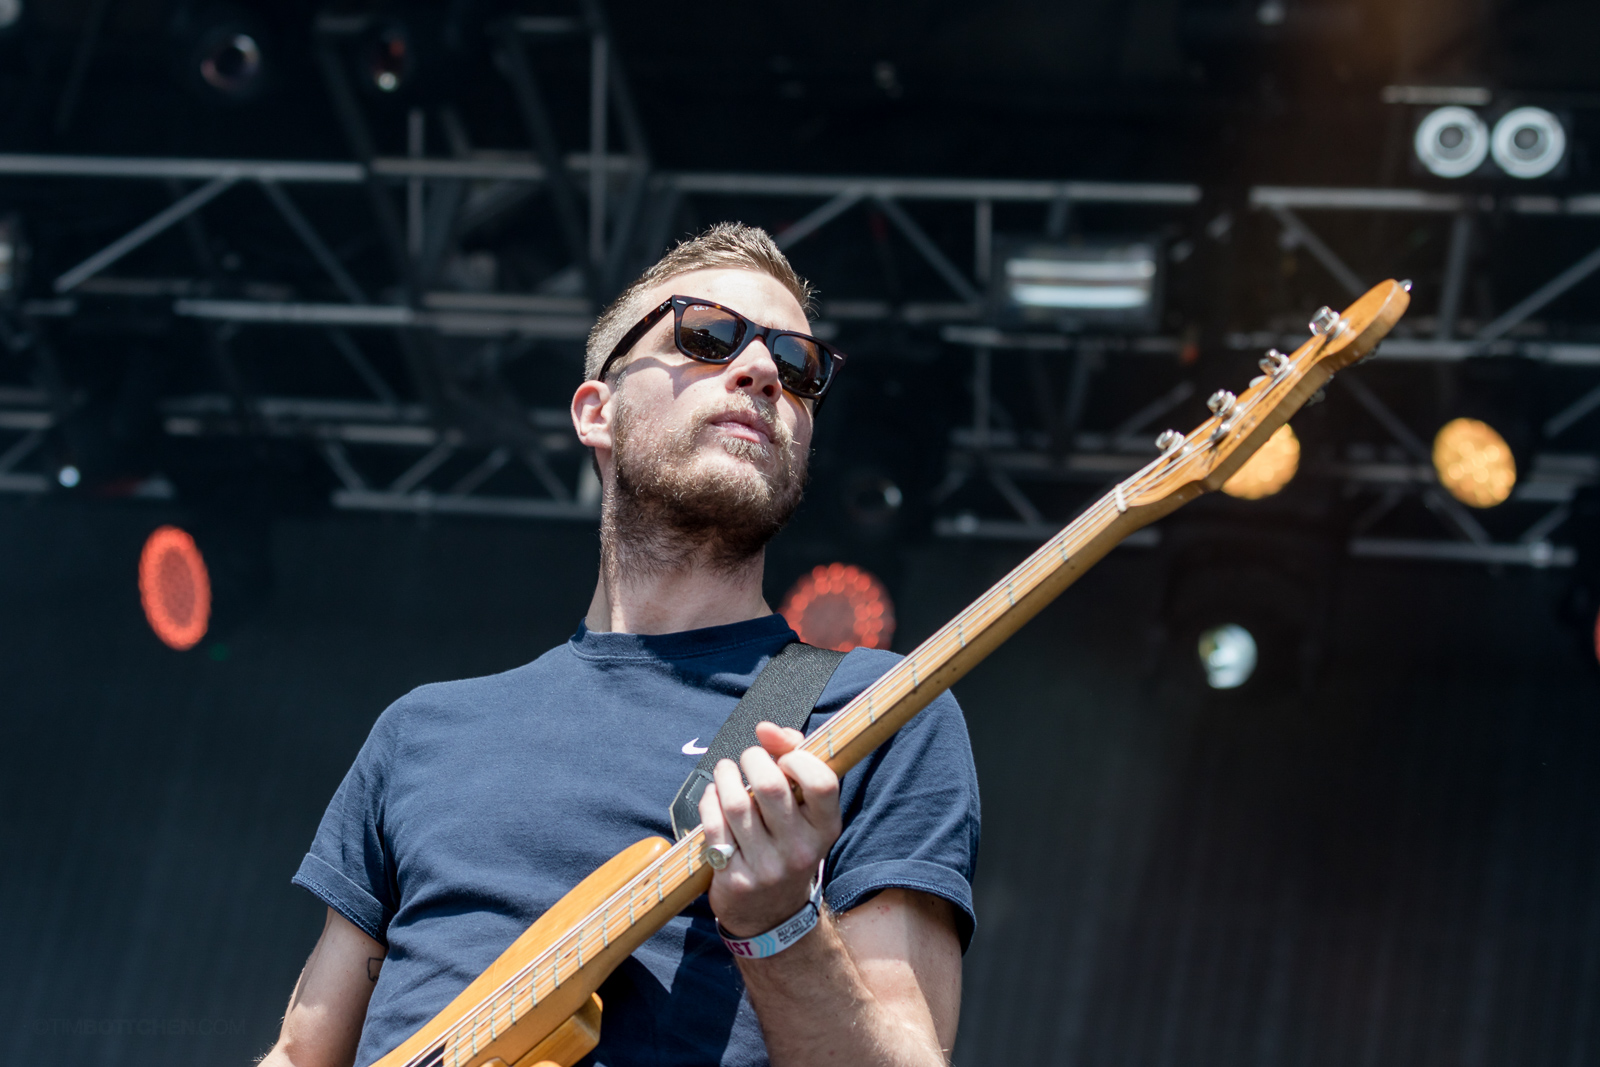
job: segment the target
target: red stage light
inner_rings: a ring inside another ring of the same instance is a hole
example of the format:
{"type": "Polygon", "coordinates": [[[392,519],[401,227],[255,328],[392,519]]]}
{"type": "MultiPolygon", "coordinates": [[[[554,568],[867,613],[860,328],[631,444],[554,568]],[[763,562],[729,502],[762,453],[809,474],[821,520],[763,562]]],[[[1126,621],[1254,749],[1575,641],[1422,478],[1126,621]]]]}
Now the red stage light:
{"type": "Polygon", "coordinates": [[[202,639],[208,629],[211,600],[209,576],[202,556],[191,535],[176,526],[161,526],[146,541],[139,562],[139,589],[144,613],[155,635],[170,647],[180,651],[190,649],[202,639]]]}
{"type": "Polygon", "coordinates": [[[804,642],[842,652],[856,647],[889,648],[895,625],[892,601],[882,583],[871,574],[853,565],[834,563],[817,567],[797,581],[783,601],[779,611],[804,642]]]}

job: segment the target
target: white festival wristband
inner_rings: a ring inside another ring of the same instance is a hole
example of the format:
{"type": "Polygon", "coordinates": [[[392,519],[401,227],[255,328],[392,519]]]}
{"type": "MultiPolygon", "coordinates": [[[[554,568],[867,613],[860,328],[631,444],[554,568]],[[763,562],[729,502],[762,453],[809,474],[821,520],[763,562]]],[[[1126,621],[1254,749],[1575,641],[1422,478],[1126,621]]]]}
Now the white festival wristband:
{"type": "Polygon", "coordinates": [[[820,878],[814,883],[810,898],[799,912],[767,932],[748,939],[731,938],[718,921],[716,929],[732,955],[748,959],[761,959],[773,956],[792,946],[813,930],[819,923],[822,898],[822,885],[820,878]]]}

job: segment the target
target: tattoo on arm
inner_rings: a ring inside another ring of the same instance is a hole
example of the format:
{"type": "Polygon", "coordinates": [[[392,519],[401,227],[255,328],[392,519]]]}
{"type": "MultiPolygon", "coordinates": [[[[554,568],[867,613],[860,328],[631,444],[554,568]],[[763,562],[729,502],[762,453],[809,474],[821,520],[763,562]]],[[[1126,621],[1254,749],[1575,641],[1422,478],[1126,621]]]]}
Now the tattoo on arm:
{"type": "Polygon", "coordinates": [[[366,964],[367,976],[370,982],[375,983],[378,979],[381,968],[384,962],[384,957],[368,957],[366,964]]]}

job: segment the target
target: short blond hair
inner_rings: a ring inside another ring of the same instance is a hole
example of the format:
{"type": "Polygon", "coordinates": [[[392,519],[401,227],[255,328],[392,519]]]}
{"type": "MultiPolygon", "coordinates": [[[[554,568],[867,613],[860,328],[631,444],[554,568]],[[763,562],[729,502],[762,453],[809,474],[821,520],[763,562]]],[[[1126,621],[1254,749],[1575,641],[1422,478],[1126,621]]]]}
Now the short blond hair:
{"type": "Polygon", "coordinates": [[[772,237],[765,230],[737,222],[721,222],[698,235],[682,241],[632,283],[600,315],[587,337],[585,380],[597,378],[602,364],[622,337],[649,309],[644,306],[644,294],[668,279],[697,270],[712,268],[746,269],[767,274],[786,287],[808,316],[812,310],[813,287],[796,273],[772,237]]]}

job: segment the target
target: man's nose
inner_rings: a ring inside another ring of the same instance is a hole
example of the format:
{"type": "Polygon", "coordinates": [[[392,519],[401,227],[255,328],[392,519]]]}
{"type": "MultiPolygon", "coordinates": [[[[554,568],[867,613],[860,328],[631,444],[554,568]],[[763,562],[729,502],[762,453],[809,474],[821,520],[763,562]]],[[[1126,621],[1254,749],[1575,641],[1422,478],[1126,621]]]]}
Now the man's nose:
{"type": "Polygon", "coordinates": [[[764,396],[769,401],[776,402],[783,389],[776,363],[764,340],[756,339],[751,342],[728,367],[725,373],[729,376],[731,387],[764,396]]]}

